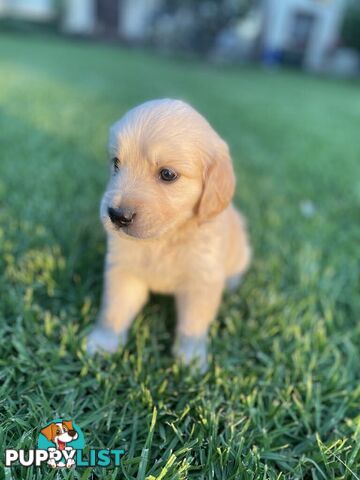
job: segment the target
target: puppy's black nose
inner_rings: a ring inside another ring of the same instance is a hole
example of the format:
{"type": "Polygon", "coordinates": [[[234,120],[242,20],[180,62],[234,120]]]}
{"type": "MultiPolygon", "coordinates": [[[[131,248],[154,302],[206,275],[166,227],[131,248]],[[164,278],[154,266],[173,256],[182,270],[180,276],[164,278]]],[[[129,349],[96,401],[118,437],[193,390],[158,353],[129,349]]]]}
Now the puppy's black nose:
{"type": "Polygon", "coordinates": [[[75,437],[77,433],[75,430],[69,430],[68,433],[71,437],[75,437]]]}
{"type": "Polygon", "coordinates": [[[109,217],[113,224],[121,228],[121,227],[125,227],[131,224],[132,223],[135,216],[135,212],[132,210],[128,208],[117,208],[109,207],[108,210],[109,217]]]}

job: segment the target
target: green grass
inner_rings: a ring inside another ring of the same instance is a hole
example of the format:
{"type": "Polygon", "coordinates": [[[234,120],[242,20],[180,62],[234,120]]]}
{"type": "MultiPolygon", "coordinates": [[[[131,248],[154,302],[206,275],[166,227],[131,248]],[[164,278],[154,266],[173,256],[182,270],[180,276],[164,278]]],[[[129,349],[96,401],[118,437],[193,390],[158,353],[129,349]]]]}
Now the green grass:
{"type": "Polygon", "coordinates": [[[259,69],[217,68],[198,63],[161,58],[149,53],[43,37],[8,36],[0,38],[0,462],[4,462],[3,448],[33,448],[41,426],[55,417],[73,418],[82,428],[90,447],[123,448],[127,451],[119,470],[62,472],[17,467],[0,473],[5,479],[80,478],[171,480],[180,479],[315,479],[319,480],[360,478],[360,335],[359,312],[360,168],[360,96],[358,83],[344,83],[287,72],[264,72],[259,69]],[[166,96],[185,98],[206,115],[231,146],[238,179],[236,203],[247,216],[254,253],[254,264],[238,292],[225,295],[219,315],[211,330],[211,368],[205,376],[197,378],[174,363],[170,353],[174,323],[173,301],[155,296],[136,321],[126,350],[102,359],[88,359],[84,353],[84,338],[96,318],[101,290],[105,239],[98,217],[98,204],[108,174],[105,147],[108,126],[129,108],[147,99],[166,96]],[[300,206],[310,200],[316,209],[311,216],[303,215],[300,206]]]}

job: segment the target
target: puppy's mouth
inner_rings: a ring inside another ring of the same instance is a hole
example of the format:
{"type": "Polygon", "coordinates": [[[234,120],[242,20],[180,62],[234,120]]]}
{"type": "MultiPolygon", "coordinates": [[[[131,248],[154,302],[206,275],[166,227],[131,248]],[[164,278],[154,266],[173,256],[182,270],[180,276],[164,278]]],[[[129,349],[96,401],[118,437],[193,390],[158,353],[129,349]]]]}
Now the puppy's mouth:
{"type": "Polygon", "coordinates": [[[58,439],[57,444],[58,442],[58,449],[60,450],[64,450],[66,446],[66,442],[62,442],[62,441],[58,439]]]}
{"type": "Polygon", "coordinates": [[[112,230],[119,234],[120,236],[129,237],[137,237],[131,231],[131,227],[119,227],[115,225],[112,225],[112,230]]]}
{"type": "Polygon", "coordinates": [[[118,234],[120,236],[124,238],[129,238],[137,240],[145,240],[151,238],[153,238],[153,235],[149,234],[139,233],[136,229],[129,227],[124,227],[120,228],[115,226],[112,230],[118,234]]]}
{"type": "Polygon", "coordinates": [[[151,229],[144,229],[137,225],[132,225],[124,227],[119,227],[115,225],[111,222],[107,222],[106,227],[107,230],[123,238],[135,240],[149,240],[154,239],[162,235],[160,229],[155,230],[151,229]]]}

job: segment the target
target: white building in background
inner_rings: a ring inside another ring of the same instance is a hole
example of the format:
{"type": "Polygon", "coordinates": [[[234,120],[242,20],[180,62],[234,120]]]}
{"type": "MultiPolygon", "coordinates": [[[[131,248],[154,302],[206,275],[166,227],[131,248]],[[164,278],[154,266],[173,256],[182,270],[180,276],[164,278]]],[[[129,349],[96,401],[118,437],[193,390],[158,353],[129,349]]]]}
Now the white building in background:
{"type": "Polygon", "coordinates": [[[96,35],[108,34],[112,36],[118,35],[126,40],[133,41],[144,39],[152,16],[163,0],[0,0],[0,17],[14,18],[37,21],[51,21],[59,12],[59,6],[62,16],[62,27],[65,32],[82,35],[96,35]]]}
{"type": "Polygon", "coordinates": [[[37,21],[42,21],[46,22],[52,20],[56,14],[56,10],[54,6],[54,2],[51,0],[0,0],[0,16],[3,17],[20,18],[37,21]]]}
{"type": "Polygon", "coordinates": [[[76,34],[101,34],[103,33],[116,34],[127,40],[132,41],[141,40],[145,35],[153,13],[162,0],[66,0],[65,3],[63,26],[65,31],[76,34]]]}
{"type": "Polygon", "coordinates": [[[94,32],[95,26],[95,0],[64,0],[64,7],[63,28],[66,32],[78,34],[89,34],[94,32]]]}
{"type": "MultiPolygon", "coordinates": [[[[254,0],[253,9],[237,23],[236,31],[221,37],[227,49],[236,47],[232,57],[234,61],[243,56],[252,57],[261,49],[266,63],[294,63],[309,70],[351,73],[359,70],[359,57],[357,52],[342,48],[338,48],[343,17],[349,0],[254,0]]],[[[0,17],[17,18],[40,21],[50,21],[61,14],[61,27],[64,32],[80,35],[108,36],[112,38],[117,36],[128,41],[142,41],[146,39],[154,17],[161,9],[163,0],[0,0],[0,17]]]]}
{"type": "Polygon", "coordinates": [[[299,61],[308,69],[317,71],[323,69],[329,55],[338,43],[340,30],[344,12],[347,4],[347,0],[265,0],[265,21],[263,37],[263,45],[265,54],[276,56],[291,55],[298,56],[299,61]]]}
{"type": "Polygon", "coordinates": [[[122,6],[119,26],[120,32],[126,39],[133,40],[141,40],[142,37],[147,30],[149,22],[154,12],[159,6],[161,4],[161,0],[122,0],[122,6]]]}

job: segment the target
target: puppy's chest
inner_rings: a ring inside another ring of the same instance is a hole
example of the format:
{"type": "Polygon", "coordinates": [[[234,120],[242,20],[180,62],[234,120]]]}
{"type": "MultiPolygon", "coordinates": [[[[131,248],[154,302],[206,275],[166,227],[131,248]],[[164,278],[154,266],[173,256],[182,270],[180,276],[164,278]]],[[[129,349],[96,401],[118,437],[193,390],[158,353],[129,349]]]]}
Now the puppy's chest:
{"type": "Polygon", "coordinates": [[[175,250],[167,245],[157,245],[141,246],[136,244],[132,246],[125,245],[119,249],[116,256],[119,267],[135,275],[146,282],[150,290],[156,293],[173,293],[178,287],[191,273],[188,262],[188,249],[181,247],[175,250]]]}

